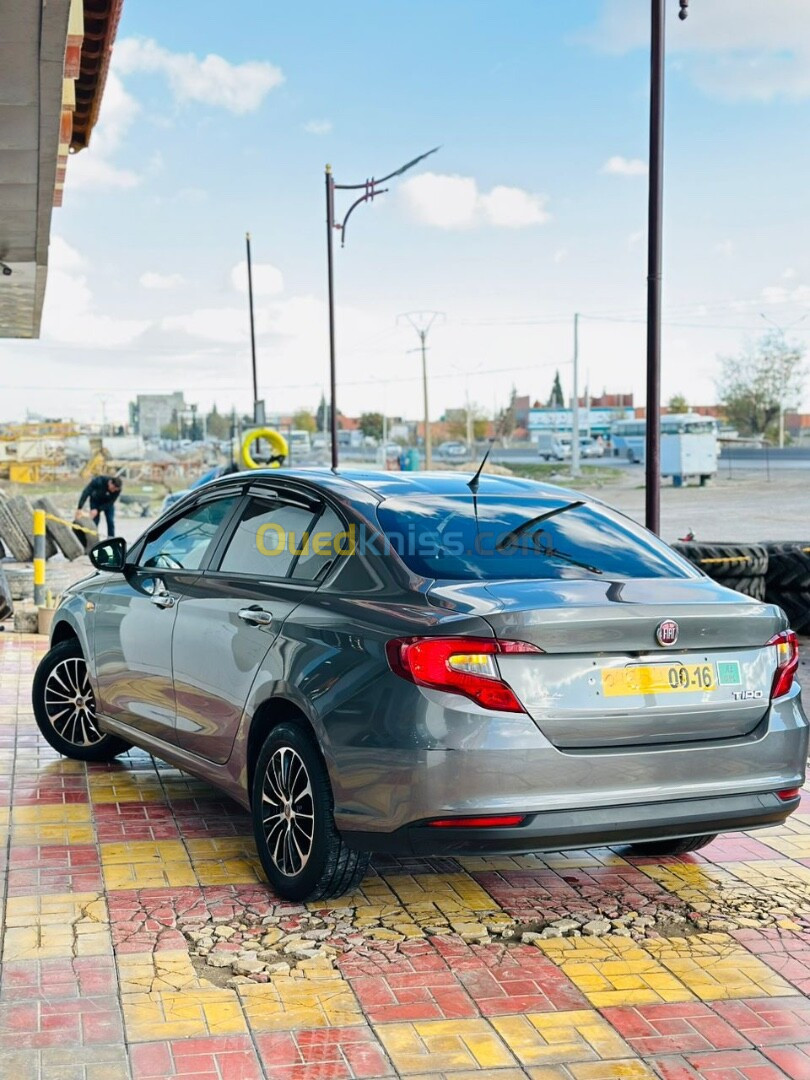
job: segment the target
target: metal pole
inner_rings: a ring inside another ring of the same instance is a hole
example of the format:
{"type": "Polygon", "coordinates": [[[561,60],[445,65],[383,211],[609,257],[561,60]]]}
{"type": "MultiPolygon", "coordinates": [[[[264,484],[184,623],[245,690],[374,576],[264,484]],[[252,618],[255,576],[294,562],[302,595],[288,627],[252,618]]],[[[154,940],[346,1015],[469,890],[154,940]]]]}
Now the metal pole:
{"type": "Polygon", "coordinates": [[[421,343],[423,386],[424,414],[424,425],[425,467],[429,471],[432,467],[432,443],[429,414],[428,393],[428,384],[426,360],[426,339],[427,331],[422,329],[419,333],[421,343]]]}
{"type": "Polygon", "coordinates": [[[660,532],[660,406],[662,245],[664,92],[665,22],[665,0],[651,0],[650,109],[648,223],[646,434],[645,485],[645,524],[654,533],[660,532]]]}
{"type": "Polygon", "coordinates": [[[575,312],[574,322],[573,385],[572,428],[571,463],[571,472],[574,477],[580,476],[579,413],[579,382],[578,365],[579,359],[578,336],[579,314],[575,312]]]}
{"type": "Polygon", "coordinates": [[[246,235],[246,246],[250,326],[252,369],[254,420],[258,420],[257,413],[258,393],[254,313],[251,246],[249,231],[246,235]]]}
{"type": "Polygon", "coordinates": [[[467,449],[470,454],[473,452],[474,433],[473,422],[471,411],[469,391],[469,386],[467,385],[465,394],[466,402],[466,429],[467,449]]]}
{"type": "Polygon", "coordinates": [[[336,376],[334,300],[333,256],[334,206],[334,183],[331,166],[327,165],[325,170],[327,241],[328,287],[330,374],[330,421],[331,443],[331,468],[338,469],[338,455],[336,385],[336,376]]]}
{"type": "Polygon", "coordinates": [[[33,566],[34,572],[34,602],[37,607],[43,607],[46,601],[45,584],[46,548],[46,512],[41,509],[35,509],[33,520],[34,550],[33,566]]]}

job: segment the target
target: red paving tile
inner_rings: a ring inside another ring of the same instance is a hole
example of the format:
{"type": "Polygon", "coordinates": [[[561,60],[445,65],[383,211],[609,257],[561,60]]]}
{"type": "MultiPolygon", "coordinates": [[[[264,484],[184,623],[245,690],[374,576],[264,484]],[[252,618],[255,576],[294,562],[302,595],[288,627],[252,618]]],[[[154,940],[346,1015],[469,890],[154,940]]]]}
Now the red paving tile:
{"type": "Polygon", "coordinates": [[[98,849],[90,845],[50,845],[32,846],[20,845],[10,847],[8,866],[8,895],[13,896],[35,895],[41,893],[97,893],[102,891],[102,877],[98,849]]]}
{"type": "MultiPolygon", "coordinates": [[[[757,1051],[749,1050],[726,1051],[710,1054],[702,1054],[653,1059],[652,1066],[663,1080],[785,1080],[785,1073],[757,1051]]],[[[808,1080],[807,1075],[800,1080],[808,1080]]]]}
{"type": "Polygon", "coordinates": [[[0,1002],[37,1001],[52,1001],[81,997],[101,997],[117,994],[117,978],[113,958],[106,956],[66,959],[51,959],[28,961],[5,962],[0,970],[0,1002]]]}
{"type": "Polygon", "coordinates": [[[365,1080],[394,1075],[393,1069],[372,1031],[364,1027],[350,1027],[288,1033],[282,1032],[257,1036],[256,1043],[270,1080],[345,1080],[365,1080]]]}
{"type": "Polygon", "coordinates": [[[178,1080],[185,1078],[198,1080],[263,1080],[263,1073],[249,1035],[197,1038],[140,1044],[129,1048],[133,1080],[178,1080]]]}
{"type": "Polygon", "coordinates": [[[765,963],[806,995],[810,993],[810,933],[806,932],[799,933],[774,929],[756,930],[743,929],[733,933],[734,938],[745,946],[747,950],[755,954],[765,963]]]}
{"type": "Polygon", "coordinates": [[[611,1007],[600,1010],[605,1018],[641,1057],[658,1055],[719,1050],[745,1049],[750,1045],[743,1035],[704,1004],[695,1002],[632,1007],[611,1007]]]}
{"type": "Polygon", "coordinates": [[[806,998],[790,997],[786,998],[763,998],[718,1002],[713,1005],[714,1010],[753,1045],[760,1047],[794,1043],[799,1044],[810,1044],[810,1002],[806,998]]]}

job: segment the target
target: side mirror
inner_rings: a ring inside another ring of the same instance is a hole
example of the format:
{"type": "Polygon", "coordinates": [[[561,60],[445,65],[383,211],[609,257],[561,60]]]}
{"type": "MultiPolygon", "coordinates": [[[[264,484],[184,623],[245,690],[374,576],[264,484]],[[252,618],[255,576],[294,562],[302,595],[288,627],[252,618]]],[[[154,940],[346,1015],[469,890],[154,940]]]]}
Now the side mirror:
{"type": "Polygon", "coordinates": [[[119,572],[124,570],[127,547],[126,541],[118,536],[98,543],[93,546],[88,553],[92,564],[97,570],[119,572]]]}

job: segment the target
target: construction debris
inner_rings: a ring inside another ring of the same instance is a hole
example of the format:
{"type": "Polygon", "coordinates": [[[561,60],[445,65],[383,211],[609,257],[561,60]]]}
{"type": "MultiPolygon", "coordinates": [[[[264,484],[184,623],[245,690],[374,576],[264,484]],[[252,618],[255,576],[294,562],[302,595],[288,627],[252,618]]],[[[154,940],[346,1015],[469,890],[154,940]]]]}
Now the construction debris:
{"type": "Polygon", "coordinates": [[[34,507],[44,510],[48,516],[46,520],[46,526],[47,534],[66,558],[72,561],[85,553],[85,548],[69,524],[65,524],[56,506],[48,496],[42,496],[34,501],[34,507]]]}

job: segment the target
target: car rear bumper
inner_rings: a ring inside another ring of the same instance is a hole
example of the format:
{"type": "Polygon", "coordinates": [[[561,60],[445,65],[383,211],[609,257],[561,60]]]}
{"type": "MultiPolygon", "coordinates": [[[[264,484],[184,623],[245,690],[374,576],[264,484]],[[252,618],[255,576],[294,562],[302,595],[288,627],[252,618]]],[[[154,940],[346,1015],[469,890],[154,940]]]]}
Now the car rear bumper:
{"type": "Polygon", "coordinates": [[[347,845],[355,849],[401,855],[519,854],[682,837],[752,829],[780,823],[799,806],[800,798],[784,801],[774,793],[748,793],[731,796],[677,800],[654,803],[580,809],[574,811],[556,810],[528,815],[523,824],[516,827],[469,828],[433,827],[423,822],[407,825],[389,833],[344,831],[342,835],[347,845]]]}

